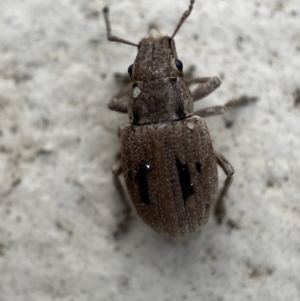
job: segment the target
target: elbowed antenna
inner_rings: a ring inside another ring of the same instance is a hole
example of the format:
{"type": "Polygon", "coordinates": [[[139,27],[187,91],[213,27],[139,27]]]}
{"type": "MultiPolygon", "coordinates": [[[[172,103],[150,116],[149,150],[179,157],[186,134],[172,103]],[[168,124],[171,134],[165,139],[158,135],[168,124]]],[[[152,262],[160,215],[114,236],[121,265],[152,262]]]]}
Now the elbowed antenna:
{"type": "Polygon", "coordinates": [[[138,47],[138,44],[133,43],[129,41],[122,39],[112,35],[111,30],[109,18],[109,9],[108,7],[104,7],[103,10],[104,18],[106,26],[107,35],[107,39],[110,41],[118,42],[134,46],[138,47]]]}
{"type": "Polygon", "coordinates": [[[190,0],[190,4],[188,10],[185,11],[182,16],[172,36],[171,37],[172,40],[184,22],[188,17],[191,13],[191,11],[192,11],[195,0],[190,0]]]}

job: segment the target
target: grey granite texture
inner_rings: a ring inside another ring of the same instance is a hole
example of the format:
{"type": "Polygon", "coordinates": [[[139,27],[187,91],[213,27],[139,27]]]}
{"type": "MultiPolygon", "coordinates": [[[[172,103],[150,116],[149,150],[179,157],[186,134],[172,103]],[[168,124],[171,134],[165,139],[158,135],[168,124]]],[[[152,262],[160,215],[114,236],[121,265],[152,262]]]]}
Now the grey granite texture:
{"type": "MultiPolygon", "coordinates": [[[[154,23],[164,32],[171,34],[182,13],[188,5],[188,0],[133,1],[71,0],[0,0],[0,301],[58,301],[185,300],[221,301],[262,300],[300,300],[300,197],[300,1],[248,0],[232,0],[196,1],[194,11],[176,36],[178,54],[185,67],[195,64],[197,76],[219,76],[224,84],[214,93],[195,107],[223,104],[228,100],[244,94],[258,97],[259,101],[253,105],[231,111],[225,116],[206,119],[215,149],[224,153],[236,169],[235,181],[227,199],[227,217],[220,227],[213,218],[196,234],[184,239],[175,240],[156,234],[137,217],[132,222],[128,233],[117,240],[112,236],[122,209],[112,183],[111,168],[116,162],[115,156],[120,146],[117,134],[117,128],[128,120],[127,116],[107,110],[108,99],[120,88],[114,77],[115,72],[125,72],[136,56],[136,48],[126,45],[107,42],[102,12],[106,4],[110,5],[113,33],[137,43],[147,32],[149,24],[154,23]]],[[[220,171],[220,186],[225,177],[220,171]]]]}

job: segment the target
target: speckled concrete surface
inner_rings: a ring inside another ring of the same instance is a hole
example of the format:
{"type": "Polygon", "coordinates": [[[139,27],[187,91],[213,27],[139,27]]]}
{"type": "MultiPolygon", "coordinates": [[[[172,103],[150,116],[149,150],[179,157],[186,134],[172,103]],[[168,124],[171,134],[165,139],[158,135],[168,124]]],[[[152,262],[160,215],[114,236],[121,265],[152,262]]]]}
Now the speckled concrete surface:
{"type": "MultiPolygon", "coordinates": [[[[225,222],[219,227],[212,217],[206,226],[197,234],[185,239],[175,240],[156,234],[137,217],[132,221],[129,233],[117,240],[112,237],[121,209],[117,194],[112,184],[110,169],[116,161],[115,156],[120,145],[117,135],[118,126],[128,121],[126,116],[107,110],[107,101],[120,88],[112,75],[116,72],[125,72],[134,59],[136,51],[135,47],[107,42],[101,10],[107,3],[101,0],[81,0],[41,1],[1,0],[0,5],[0,272],[0,301],[95,300],[217,300],[281,300],[298,301],[300,294],[300,204],[299,200],[300,148],[300,0],[280,1],[244,1],[232,0],[196,1],[195,9],[176,37],[177,49],[184,66],[195,65],[197,76],[220,76],[223,82],[222,87],[195,107],[223,104],[229,99],[245,94],[260,97],[256,104],[230,112],[227,116],[207,119],[215,149],[224,153],[236,169],[235,181],[226,201],[228,212],[225,222]]],[[[151,22],[170,35],[189,1],[127,1],[109,1],[113,31],[117,35],[138,42],[145,34],[151,22]]],[[[220,182],[225,178],[220,171],[220,182]]]]}

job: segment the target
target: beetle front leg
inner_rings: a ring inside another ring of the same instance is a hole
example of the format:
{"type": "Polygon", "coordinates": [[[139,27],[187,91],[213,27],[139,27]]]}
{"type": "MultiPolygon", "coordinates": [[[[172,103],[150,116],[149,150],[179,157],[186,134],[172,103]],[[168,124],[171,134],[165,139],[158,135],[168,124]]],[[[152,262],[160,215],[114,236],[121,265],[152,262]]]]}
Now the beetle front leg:
{"type": "Polygon", "coordinates": [[[196,88],[192,93],[192,95],[194,99],[194,101],[196,101],[200,100],[210,94],[215,90],[221,85],[221,80],[217,77],[204,77],[202,78],[198,78],[192,79],[188,81],[187,82],[188,85],[197,83],[199,84],[196,88]]]}
{"type": "Polygon", "coordinates": [[[122,184],[119,177],[122,172],[122,167],[121,162],[119,162],[112,168],[113,178],[113,182],[119,195],[124,207],[122,214],[123,214],[123,218],[121,222],[118,225],[117,229],[113,233],[115,237],[119,236],[121,233],[125,233],[126,232],[128,228],[128,224],[131,218],[131,207],[126,197],[126,195],[122,184]]]}
{"type": "Polygon", "coordinates": [[[215,217],[218,223],[221,224],[226,213],[226,211],[224,203],[224,198],[226,195],[232,183],[234,178],[233,176],[234,172],[234,168],[232,166],[222,154],[219,154],[215,152],[215,153],[217,160],[218,165],[222,168],[227,177],[221,190],[218,197],[216,202],[214,211],[215,217]]]}
{"type": "Polygon", "coordinates": [[[127,113],[127,110],[129,98],[129,94],[132,88],[130,84],[128,84],[125,86],[117,93],[110,99],[108,106],[109,109],[122,113],[127,113]]]}

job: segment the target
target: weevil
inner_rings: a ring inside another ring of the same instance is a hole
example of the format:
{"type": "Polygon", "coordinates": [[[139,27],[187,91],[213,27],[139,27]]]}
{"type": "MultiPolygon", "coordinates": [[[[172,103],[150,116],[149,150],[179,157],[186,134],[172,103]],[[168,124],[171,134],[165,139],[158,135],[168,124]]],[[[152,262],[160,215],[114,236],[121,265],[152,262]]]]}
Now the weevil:
{"type": "Polygon", "coordinates": [[[191,14],[195,0],[190,0],[189,7],[183,14],[172,35],[164,35],[155,30],[151,30],[149,34],[138,43],[134,43],[112,35],[109,17],[109,11],[106,6],[103,10],[108,40],[123,43],[137,47],[138,51],[135,61],[128,69],[131,83],[111,98],[108,107],[112,110],[128,114],[130,122],[120,128],[121,146],[121,160],[113,169],[114,183],[126,207],[123,227],[130,216],[130,206],[127,202],[125,193],[119,177],[123,171],[127,188],[133,204],[140,217],[151,227],[156,231],[174,237],[185,236],[196,231],[201,226],[206,223],[213,209],[218,221],[221,221],[225,211],[223,200],[233,180],[234,168],[223,156],[214,150],[206,123],[203,119],[205,117],[223,114],[226,107],[231,107],[249,102],[254,99],[243,98],[229,102],[223,106],[216,106],[202,109],[194,112],[194,103],[208,95],[220,86],[221,82],[218,77],[210,77],[190,79],[184,79],[183,72],[183,64],[178,58],[175,45],[174,37],[186,19],[191,14]],[[227,177],[218,196],[218,179],[217,164],[221,167],[227,177]],[[199,84],[192,93],[189,85],[194,83],[199,84]]]}

